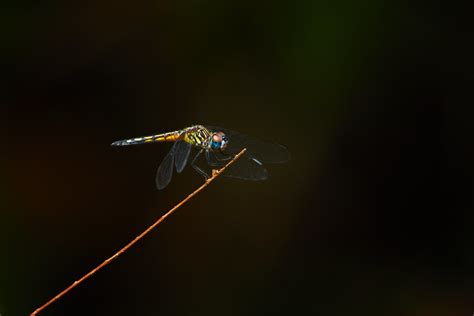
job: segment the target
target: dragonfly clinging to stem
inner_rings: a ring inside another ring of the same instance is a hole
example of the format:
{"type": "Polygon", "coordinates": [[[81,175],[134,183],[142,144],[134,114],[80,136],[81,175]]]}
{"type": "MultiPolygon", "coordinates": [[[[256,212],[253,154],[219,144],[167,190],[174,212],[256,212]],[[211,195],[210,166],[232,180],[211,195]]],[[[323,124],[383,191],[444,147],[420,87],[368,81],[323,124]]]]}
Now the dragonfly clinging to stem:
{"type": "Polygon", "coordinates": [[[225,176],[249,180],[264,180],[269,176],[263,164],[270,163],[282,163],[288,161],[290,156],[285,146],[274,143],[258,140],[238,132],[219,127],[195,125],[171,132],[148,136],[116,141],[110,145],[115,146],[124,146],[160,142],[174,142],[172,147],[159,166],[156,177],[156,184],[158,189],[164,189],[171,181],[174,167],[179,174],[187,164],[192,148],[196,148],[197,152],[191,162],[191,166],[207,180],[212,174],[212,170],[223,166],[244,148],[248,149],[242,158],[226,170],[225,176]]]}

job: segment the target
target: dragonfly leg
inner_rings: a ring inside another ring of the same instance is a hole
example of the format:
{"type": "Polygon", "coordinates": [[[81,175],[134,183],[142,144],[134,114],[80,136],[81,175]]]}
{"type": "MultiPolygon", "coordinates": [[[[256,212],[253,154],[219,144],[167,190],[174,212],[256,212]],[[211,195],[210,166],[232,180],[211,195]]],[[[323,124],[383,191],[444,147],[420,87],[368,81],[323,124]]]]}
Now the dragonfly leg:
{"type": "Polygon", "coordinates": [[[198,157],[202,154],[203,150],[202,148],[196,155],[193,160],[192,159],[191,165],[193,168],[194,169],[206,179],[206,180],[209,179],[209,175],[203,170],[198,166],[196,165],[196,161],[198,157]]]}
{"type": "Polygon", "coordinates": [[[216,160],[217,160],[222,162],[231,160],[233,157],[231,156],[227,156],[221,159],[221,157],[220,159],[217,155],[215,156],[216,160]]]}
{"type": "Polygon", "coordinates": [[[208,151],[205,152],[206,159],[209,165],[213,167],[220,167],[224,164],[221,163],[224,162],[228,161],[233,157],[231,156],[226,157],[222,158],[219,158],[216,154],[212,154],[208,151]]]}
{"type": "Polygon", "coordinates": [[[206,159],[208,164],[213,167],[215,167],[219,164],[214,160],[213,160],[209,151],[206,151],[205,154],[206,159]]]}

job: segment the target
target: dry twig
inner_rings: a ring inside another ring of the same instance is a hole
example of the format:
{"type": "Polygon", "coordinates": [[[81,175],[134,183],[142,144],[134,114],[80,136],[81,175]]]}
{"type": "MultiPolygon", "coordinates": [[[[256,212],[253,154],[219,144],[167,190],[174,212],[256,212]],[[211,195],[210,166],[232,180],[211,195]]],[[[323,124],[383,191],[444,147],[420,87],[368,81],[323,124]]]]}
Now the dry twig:
{"type": "Polygon", "coordinates": [[[175,206],[150,226],[133,240],[125,246],[85,275],[65,289],[43,305],[35,310],[31,315],[36,315],[50,305],[56,301],[57,301],[74,288],[97,272],[99,270],[107,265],[118,257],[125,252],[161,223],[176,210],[188,201],[207,186],[225,170],[245,153],[246,149],[245,148],[235,156],[232,160],[219,170],[213,170],[212,175],[207,181],[187,197],[175,206]]]}

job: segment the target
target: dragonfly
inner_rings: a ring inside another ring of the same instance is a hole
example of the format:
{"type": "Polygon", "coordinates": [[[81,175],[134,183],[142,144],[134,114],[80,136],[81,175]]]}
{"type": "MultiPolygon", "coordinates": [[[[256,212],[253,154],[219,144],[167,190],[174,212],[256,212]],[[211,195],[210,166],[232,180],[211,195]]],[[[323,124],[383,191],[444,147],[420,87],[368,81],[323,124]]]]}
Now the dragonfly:
{"type": "Polygon", "coordinates": [[[286,146],[271,142],[259,140],[241,133],[227,129],[213,126],[195,125],[178,130],[154,135],[114,141],[111,146],[124,146],[165,142],[173,142],[173,145],[159,166],[156,176],[156,185],[159,190],[164,189],[171,181],[174,169],[180,174],[189,161],[191,152],[194,148],[196,152],[190,163],[194,170],[207,180],[212,174],[212,170],[222,167],[244,148],[248,149],[241,158],[229,167],[223,175],[244,180],[266,180],[269,174],[263,164],[270,163],[285,163],[291,158],[286,146]]]}

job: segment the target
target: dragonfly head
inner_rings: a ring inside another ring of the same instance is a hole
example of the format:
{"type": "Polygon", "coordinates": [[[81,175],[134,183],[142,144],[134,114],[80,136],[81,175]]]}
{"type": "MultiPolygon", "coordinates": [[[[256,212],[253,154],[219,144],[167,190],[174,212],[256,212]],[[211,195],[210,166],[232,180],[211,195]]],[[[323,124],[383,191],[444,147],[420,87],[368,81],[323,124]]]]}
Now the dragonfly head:
{"type": "Polygon", "coordinates": [[[226,148],[228,141],[228,139],[226,135],[222,132],[215,132],[214,134],[213,132],[212,138],[210,144],[211,148],[215,150],[222,150],[226,148]]]}

